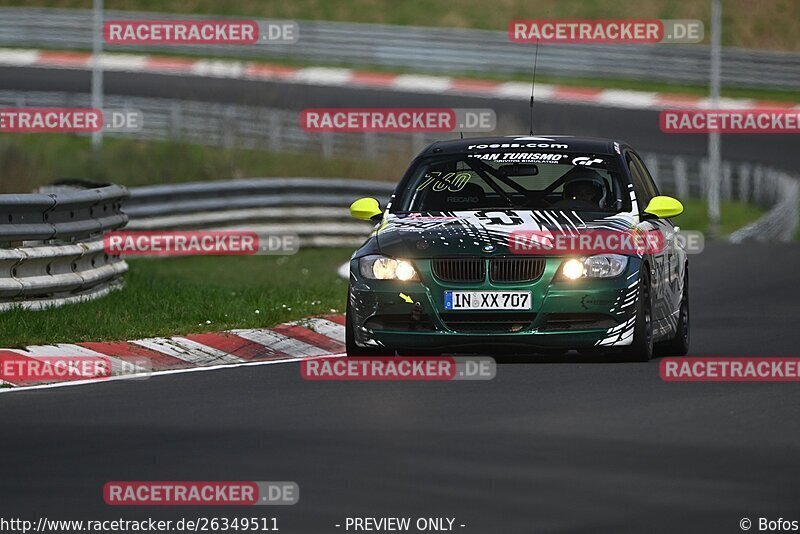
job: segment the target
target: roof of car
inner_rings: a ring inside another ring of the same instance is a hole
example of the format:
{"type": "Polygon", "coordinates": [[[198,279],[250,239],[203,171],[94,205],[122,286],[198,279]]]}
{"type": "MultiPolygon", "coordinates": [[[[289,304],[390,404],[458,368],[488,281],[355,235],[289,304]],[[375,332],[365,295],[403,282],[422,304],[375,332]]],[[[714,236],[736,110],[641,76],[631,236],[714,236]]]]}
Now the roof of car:
{"type": "Polygon", "coordinates": [[[626,142],[614,139],[542,134],[544,135],[521,135],[498,137],[474,137],[434,142],[423,151],[423,155],[434,154],[465,153],[480,150],[486,150],[506,148],[543,149],[550,149],[607,154],[619,153],[614,146],[615,142],[619,147],[628,146],[626,142]]]}

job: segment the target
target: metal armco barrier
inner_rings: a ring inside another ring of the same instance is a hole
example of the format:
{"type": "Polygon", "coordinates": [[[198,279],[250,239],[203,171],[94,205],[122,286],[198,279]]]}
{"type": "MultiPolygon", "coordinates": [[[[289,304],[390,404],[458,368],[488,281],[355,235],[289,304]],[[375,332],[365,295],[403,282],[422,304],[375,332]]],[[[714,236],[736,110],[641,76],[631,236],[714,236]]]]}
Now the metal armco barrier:
{"type": "Polygon", "coordinates": [[[800,182],[785,173],[779,173],[776,178],[779,191],[780,199],[767,214],[751,224],[734,232],[729,238],[731,242],[738,243],[746,241],[789,241],[794,239],[798,228],[798,202],[800,198],[800,182]]]}
{"type": "Polygon", "coordinates": [[[282,234],[298,234],[301,247],[358,246],[364,239],[372,224],[350,218],[348,207],[353,200],[366,196],[375,197],[385,204],[395,186],[390,182],[329,178],[257,178],[229,181],[140,187],[131,189],[131,197],[125,208],[131,219],[127,230],[189,229],[239,229],[253,231],[262,236],[282,234]]]}
{"type": "Polygon", "coordinates": [[[63,240],[94,235],[109,229],[121,227],[128,221],[122,210],[122,201],[127,195],[127,190],[121,186],[111,185],[106,187],[72,192],[68,193],[5,195],[0,196],[0,243],[4,242],[59,239],[63,240]]]}
{"type": "MultiPolygon", "coordinates": [[[[109,50],[150,51],[197,54],[207,56],[231,55],[322,63],[375,66],[413,70],[418,72],[515,74],[530,73],[532,46],[510,43],[506,32],[479,30],[312,21],[299,21],[299,41],[295,44],[243,45],[234,50],[223,45],[106,46],[109,50]]],[[[544,75],[584,78],[627,79],[688,83],[703,85],[707,83],[709,68],[709,48],[704,45],[656,44],[652,45],[548,44],[540,48],[537,71],[544,75]]],[[[0,8],[0,46],[53,48],[58,49],[91,49],[92,12],[88,10],[13,8],[0,8]]],[[[751,87],[795,89],[800,85],[800,53],[725,48],[722,55],[722,83],[728,87],[751,87]]],[[[181,14],[148,13],[106,10],[104,18],[118,20],[212,18],[181,14]]]]}
{"type": "Polygon", "coordinates": [[[103,249],[102,237],[105,232],[123,227],[129,219],[122,209],[122,202],[129,194],[124,187],[110,185],[104,187],[47,194],[26,194],[0,195],[0,312],[15,307],[38,309],[100,297],[122,286],[122,276],[127,270],[127,264],[118,257],[107,255],[103,249]]]}

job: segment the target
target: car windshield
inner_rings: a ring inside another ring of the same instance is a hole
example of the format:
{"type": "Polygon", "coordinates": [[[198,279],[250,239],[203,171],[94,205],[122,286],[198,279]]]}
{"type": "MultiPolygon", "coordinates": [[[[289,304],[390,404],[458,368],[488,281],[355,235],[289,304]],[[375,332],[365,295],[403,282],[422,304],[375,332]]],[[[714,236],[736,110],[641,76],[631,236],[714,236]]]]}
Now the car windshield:
{"type": "Polygon", "coordinates": [[[630,198],[614,157],[602,154],[571,152],[503,152],[497,151],[423,158],[409,171],[391,211],[398,212],[418,212],[513,208],[520,209],[592,211],[617,213],[630,210],[630,198]]]}

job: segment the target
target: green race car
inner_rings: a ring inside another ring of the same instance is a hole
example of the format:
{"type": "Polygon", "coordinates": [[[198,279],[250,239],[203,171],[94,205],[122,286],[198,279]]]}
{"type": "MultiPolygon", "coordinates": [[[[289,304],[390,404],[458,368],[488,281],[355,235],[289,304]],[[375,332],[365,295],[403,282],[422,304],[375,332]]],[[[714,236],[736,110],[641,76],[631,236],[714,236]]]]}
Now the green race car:
{"type": "Polygon", "coordinates": [[[360,199],[351,205],[352,216],[377,222],[375,230],[351,258],[346,324],[347,353],[351,356],[370,356],[431,354],[560,353],[572,349],[587,353],[621,352],[629,360],[648,361],[657,349],[674,356],[688,353],[689,336],[688,259],[675,236],[677,229],[670,220],[684,209],[678,200],[661,195],[639,155],[623,141],[561,136],[522,136],[466,139],[433,143],[414,159],[384,210],[375,199],[360,199]]]}

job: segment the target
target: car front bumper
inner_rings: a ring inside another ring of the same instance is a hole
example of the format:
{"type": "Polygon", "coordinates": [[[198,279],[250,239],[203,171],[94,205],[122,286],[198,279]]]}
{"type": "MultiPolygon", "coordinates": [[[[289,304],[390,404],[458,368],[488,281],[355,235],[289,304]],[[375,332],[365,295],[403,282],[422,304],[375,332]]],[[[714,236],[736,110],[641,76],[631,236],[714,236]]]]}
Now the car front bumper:
{"type": "Polygon", "coordinates": [[[360,347],[382,347],[399,351],[429,351],[443,353],[475,353],[544,350],[582,349],[628,345],[632,342],[639,268],[642,264],[639,258],[631,257],[626,270],[618,277],[607,279],[560,280],[555,276],[564,258],[548,257],[544,273],[536,281],[524,283],[494,283],[488,280],[478,283],[453,283],[440,281],[432,274],[429,260],[413,260],[420,277],[420,282],[407,282],[367,279],[359,274],[357,258],[351,261],[349,308],[354,340],[360,347]],[[454,312],[444,310],[444,295],[447,290],[501,291],[522,290],[531,291],[532,308],[524,311],[466,311],[454,312]]]}

